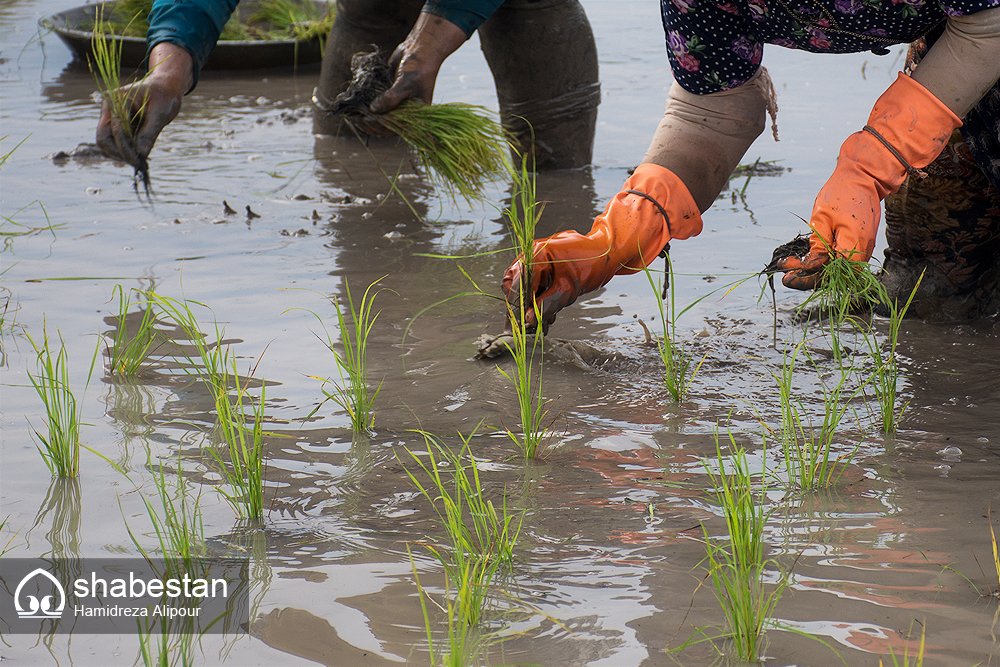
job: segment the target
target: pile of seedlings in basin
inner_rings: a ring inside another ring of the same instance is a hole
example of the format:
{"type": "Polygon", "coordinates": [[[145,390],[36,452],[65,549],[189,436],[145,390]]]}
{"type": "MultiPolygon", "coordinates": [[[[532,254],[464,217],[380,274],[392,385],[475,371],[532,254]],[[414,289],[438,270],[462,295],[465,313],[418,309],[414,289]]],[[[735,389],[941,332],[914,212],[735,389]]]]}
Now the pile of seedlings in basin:
{"type": "Polygon", "coordinates": [[[352,60],[353,78],[347,90],[337,97],[331,113],[341,116],[360,135],[380,130],[399,136],[411,149],[417,168],[431,181],[445,190],[453,200],[460,196],[468,202],[481,200],[483,187],[489,182],[507,178],[511,171],[509,153],[511,146],[509,134],[487,109],[462,103],[427,104],[410,99],[385,114],[372,114],[368,105],[392,85],[392,74],[383,56],[379,52],[355,54],[352,60]]]}
{"type": "MultiPolygon", "coordinates": [[[[239,12],[234,12],[224,27],[219,37],[220,41],[279,41],[284,40],[307,41],[325,36],[331,31],[336,9],[331,2],[326,9],[308,0],[301,2],[294,0],[261,0],[253,5],[255,10],[245,21],[240,20],[239,12]]],[[[118,36],[145,38],[149,25],[148,20],[153,4],[153,0],[119,0],[113,3],[107,3],[108,10],[104,22],[118,36]]],[[[79,27],[84,31],[93,27],[84,22],[79,27]]],[[[96,33],[96,25],[101,22],[99,17],[93,26],[96,33]]]]}

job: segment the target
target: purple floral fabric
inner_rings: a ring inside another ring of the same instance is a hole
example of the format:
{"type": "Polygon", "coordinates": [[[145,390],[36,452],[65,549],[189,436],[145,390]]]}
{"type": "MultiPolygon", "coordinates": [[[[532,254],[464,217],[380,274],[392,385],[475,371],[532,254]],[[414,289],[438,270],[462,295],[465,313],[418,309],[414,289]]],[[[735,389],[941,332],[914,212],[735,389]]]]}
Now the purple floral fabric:
{"type": "Polygon", "coordinates": [[[815,52],[847,53],[882,49],[891,45],[910,42],[922,36],[948,16],[969,14],[1000,5],[1000,0],[661,0],[661,10],[669,57],[675,79],[687,90],[696,94],[707,94],[735,87],[747,81],[759,68],[765,43],[815,52]]]}

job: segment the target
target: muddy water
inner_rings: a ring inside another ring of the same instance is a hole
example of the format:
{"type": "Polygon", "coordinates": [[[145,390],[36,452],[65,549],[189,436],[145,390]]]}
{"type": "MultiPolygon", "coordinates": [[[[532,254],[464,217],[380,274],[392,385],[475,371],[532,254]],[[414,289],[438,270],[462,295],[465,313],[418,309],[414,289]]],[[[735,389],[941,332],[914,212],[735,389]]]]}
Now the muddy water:
{"type": "MultiPolygon", "coordinates": [[[[672,404],[635,316],[650,321],[657,309],[644,276],[624,277],[561,314],[552,335],[591,344],[602,361],[589,369],[551,362],[542,383],[556,420],[547,458],[524,466],[501,430],[518,425],[513,392],[495,364],[471,361],[474,340],[503,326],[494,301],[469,297],[421,311],[470,287],[458,267],[493,290],[510,259],[504,231],[494,206],[453,206],[409,172],[399,182],[422,219],[389,192],[383,171],[409,170],[405,154],[395,145],[312,137],[307,113],[316,71],[206,74],[151,156],[154,196],[150,203],[134,194],[128,169],[100,159],[51,159],[92,139],[98,113],[92,80],[54,36],[37,34],[36,20],[71,5],[39,0],[6,2],[0,9],[3,154],[23,141],[2,169],[2,213],[27,228],[56,227],[6,240],[0,284],[9,303],[3,323],[2,511],[15,531],[11,554],[133,554],[123,516],[152,542],[138,493],[152,492],[146,458],[182,461],[202,499],[210,542],[251,545],[265,584],[252,634],[227,645],[208,637],[198,661],[244,665],[342,665],[427,664],[426,638],[406,546],[442,533],[428,504],[415,494],[399,462],[424,444],[410,429],[422,428],[457,443],[456,432],[470,433],[488,493],[526,511],[525,528],[495,626],[506,640],[490,648],[490,664],[602,665],[714,664],[718,653],[705,644],[671,657],[663,651],[723,617],[701,577],[700,523],[714,536],[725,530],[707,495],[700,457],[712,454],[717,424],[751,452],[756,466],[777,464],[761,436],[780,422],[771,311],[755,280],[700,300],[679,322],[681,340],[705,360],[683,405],[672,404]],[[79,485],[51,484],[29,430],[43,418],[25,371],[33,362],[27,337],[62,332],[80,395],[99,335],[114,328],[112,290],[117,283],[203,303],[202,323],[220,322],[245,366],[267,381],[268,514],[265,531],[242,533],[200,463],[213,419],[207,393],[166,357],[135,383],[116,382],[99,370],[83,398],[84,442],[126,469],[141,491],[97,456],[84,454],[79,485]],[[353,440],[344,414],[327,405],[308,418],[324,394],[317,379],[337,374],[316,313],[335,336],[333,297],[380,279],[379,316],[370,341],[372,377],[381,382],[374,437],[353,440]],[[238,214],[223,215],[224,199],[238,214]]],[[[987,508],[998,499],[998,345],[994,326],[906,324],[903,331],[905,421],[896,437],[881,436],[859,401],[837,444],[859,452],[835,490],[792,499],[773,491],[767,551],[792,578],[775,614],[789,631],[770,631],[764,653],[774,665],[879,664],[879,655],[914,647],[925,627],[928,665],[993,664],[997,601],[980,595],[992,583],[987,508]]],[[[724,192],[697,239],[673,244],[681,305],[760,270],[776,245],[797,233],[845,135],[858,127],[899,64],[899,54],[816,57],[773,48],[764,56],[779,92],[781,143],[762,136],[747,157],[783,161],[779,177],[751,179],[741,197],[724,192]]],[[[643,153],[670,83],[655,3],[585,0],[599,42],[603,94],[592,169],[538,176],[545,235],[567,227],[585,230],[643,153]]],[[[32,637],[6,636],[0,654],[14,664],[132,665],[138,652],[135,637],[63,636],[48,646],[32,637]]],[[[448,61],[438,81],[437,98],[495,105],[488,71],[474,41],[448,61]]],[[[798,343],[804,331],[790,313],[802,296],[778,288],[778,340],[798,343]]],[[[813,415],[820,409],[817,372],[802,365],[795,381],[813,415]]],[[[414,551],[422,583],[436,594],[444,587],[439,569],[419,545],[414,551]]],[[[507,188],[500,184],[490,198],[502,206],[507,188]]]]}

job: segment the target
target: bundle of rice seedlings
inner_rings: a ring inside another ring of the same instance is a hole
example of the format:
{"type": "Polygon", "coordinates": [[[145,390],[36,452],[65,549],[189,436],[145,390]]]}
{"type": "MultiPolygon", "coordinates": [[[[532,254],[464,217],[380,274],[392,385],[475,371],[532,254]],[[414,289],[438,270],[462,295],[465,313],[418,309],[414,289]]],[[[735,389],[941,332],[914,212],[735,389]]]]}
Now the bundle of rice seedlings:
{"type": "MultiPolygon", "coordinates": [[[[104,20],[103,9],[99,9],[97,13],[91,42],[93,57],[88,64],[102,96],[107,103],[111,113],[120,124],[129,142],[133,143],[146,103],[145,98],[136,110],[130,95],[123,89],[120,74],[121,66],[122,42],[115,39],[115,33],[111,24],[104,20]]],[[[144,156],[133,150],[135,157],[134,168],[137,181],[141,180],[148,194],[149,190],[148,162],[144,156]]]]}
{"type": "Polygon", "coordinates": [[[512,171],[509,159],[510,135],[486,108],[461,103],[425,104],[408,100],[392,111],[369,118],[403,139],[412,150],[418,166],[432,182],[444,188],[454,200],[459,195],[468,202],[481,200],[483,187],[489,181],[506,179],[512,171]]]}

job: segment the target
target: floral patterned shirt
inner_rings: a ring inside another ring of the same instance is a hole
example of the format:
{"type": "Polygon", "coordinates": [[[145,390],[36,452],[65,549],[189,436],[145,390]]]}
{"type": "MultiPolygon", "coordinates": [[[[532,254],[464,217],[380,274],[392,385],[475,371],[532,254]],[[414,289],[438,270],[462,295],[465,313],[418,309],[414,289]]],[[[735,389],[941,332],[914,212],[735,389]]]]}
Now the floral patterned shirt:
{"type": "Polygon", "coordinates": [[[872,50],[879,54],[889,45],[911,42],[923,35],[948,16],[969,14],[1000,5],[1000,0],[661,0],[661,10],[669,58],[675,79],[688,91],[697,94],[709,94],[741,85],[754,75],[760,65],[764,43],[817,52],[845,53],[872,50]]]}

